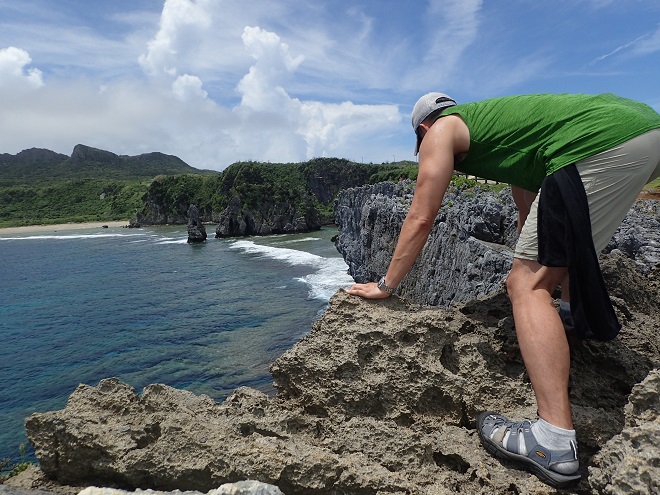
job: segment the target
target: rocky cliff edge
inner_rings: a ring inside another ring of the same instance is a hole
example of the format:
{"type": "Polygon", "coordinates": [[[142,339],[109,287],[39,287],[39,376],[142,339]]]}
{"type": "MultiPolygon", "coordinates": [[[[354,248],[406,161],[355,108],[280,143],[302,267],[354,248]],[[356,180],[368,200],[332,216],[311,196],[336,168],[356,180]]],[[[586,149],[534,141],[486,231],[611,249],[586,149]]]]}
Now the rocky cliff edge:
{"type": "MultiPolygon", "coordinates": [[[[494,408],[515,417],[535,416],[534,397],[519,354],[508,299],[502,291],[446,311],[413,306],[398,298],[373,303],[339,292],[308,335],[271,365],[277,395],[271,398],[251,388],[238,389],[222,403],[163,385],[148,385],[139,396],[130,386],[110,378],[94,387],[80,384],[63,410],[30,416],[25,425],[45,474],[64,484],[206,491],[228,482],[254,478],[277,486],[286,494],[476,494],[553,493],[533,476],[497,461],[481,448],[473,425],[477,413],[494,408]]],[[[658,340],[658,269],[643,277],[633,262],[617,252],[602,258],[604,273],[624,327],[619,337],[611,343],[582,342],[573,345],[571,385],[583,478],[575,493],[658,493],[660,476],[660,350],[658,340]]]]}
{"type": "MultiPolygon", "coordinates": [[[[487,295],[475,295],[448,282],[454,296],[459,293],[470,300],[458,304],[457,297],[433,296],[437,303],[448,303],[448,309],[430,308],[409,302],[423,295],[424,272],[411,278],[402,298],[370,302],[339,291],[309,333],[270,367],[277,395],[271,398],[252,388],[239,388],[220,405],[207,397],[161,385],[149,385],[141,393],[115,379],[102,380],[97,386],[79,385],[63,410],[32,415],[25,423],[45,475],[61,484],[207,491],[228,482],[254,479],[277,486],[285,494],[520,494],[555,493],[531,475],[490,457],[480,445],[474,426],[475,417],[484,410],[497,410],[516,418],[536,417],[535,401],[518,348],[509,302],[495,268],[487,295]]],[[[572,343],[571,397],[579,443],[582,479],[574,494],[658,494],[660,490],[660,344],[657,335],[660,319],[660,266],[654,260],[659,246],[644,230],[658,218],[634,214],[616,234],[609,253],[601,256],[604,278],[623,328],[614,342],[576,342],[572,343]]],[[[461,254],[445,271],[445,280],[504,263],[510,256],[511,212],[505,196],[496,195],[468,218],[460,211],[439,216],[436,227],[444,229],[461,254]]],[[[408,188],[404,185],[391,186],[404,192],[404,199],[365,190],[343,200],[344,219],[356,222],[351,236],[338,240],[353,272],[366,266],[365,278],[379,271],[377,252],[392,234],[384,226],[400,218],[408,188]]],[[[435,253],[435,263],[452,258],[435,253]]],[[[457,201],[458,192],[447,200],[457,201]]]]}

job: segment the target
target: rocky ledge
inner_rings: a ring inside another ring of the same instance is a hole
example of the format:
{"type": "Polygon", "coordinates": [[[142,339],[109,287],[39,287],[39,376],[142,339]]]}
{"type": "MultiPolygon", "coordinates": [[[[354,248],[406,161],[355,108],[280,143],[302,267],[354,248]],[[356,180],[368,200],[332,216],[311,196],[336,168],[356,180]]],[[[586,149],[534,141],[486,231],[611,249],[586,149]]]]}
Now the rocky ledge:
{"type": "MultiPolygon", "coordinates": [[[[45,476],[59,484],[82,486],[93,484],[128,489],[189,490],[206,491],[241,480],[255,480],[275,486],[287,495],[468,494],[555,493],[533,476],[491,457],[480,447],[474,424],[477,414],[495,409],[516,418],[536,416],[535,400],[517,345],[510,305],[501,283],[511,262],[511,248],[516,238],[515,211],[508,192],[476,194],[457,187],[449,192],[426,249],[401,288],[402,297],[370,302],[339,291],[309,333],[270,367],[277,393],[273,398],[251,388],[238,389],[222,403],[159,384],[148,386],[139,394],[127,384],[109,378],[95,386],[79,385],[63,410],[32,415],[25,424],[45,476]]],[[[572,343],[571,391],[583,479],[573,492],[583,494],[660,494],[660,343],[657,336],[660,314],[660,250],[657,203],[641,202],[635,206],[601,258],[604,278],[623,328],[614,342],[576,342],[572,343]]],[[[356,280],[372,280],[385,269],[412,193],[412,185],[404,182],[351,190],[340,195],[335,212],[342,231],[336,242],[356,280]]]]}
{"type": "MultiPolygon", "coordinates": [[[[535,477],[490,457],[480,446],[473,422],[480,411],[495,409],[515,417],[534,417],[536,409],[533,394],[518,350],[509,303],[502,289],[488,296],[445,310],[414,306],[398,298],[373,302],[338,292],[308,335],[271,365],[277,395],[271,398],[252,388],[239,388],[220,405],[207,397],[161,385],[149,385],[141,393],[115,379],[102,380],[97,386],[79,385],[63,410],[32,415],[25,424],[44,473],[61,484],[207,491],[229,482],[252,479],[278,486],[284,494],[474,494],[553,493],[535,477]]],[[[618,252],[602,257],[604,275],[624,328],[618,338],[610,343],[584,342],[572,345],[571,393],[580,445],[582,481],[576,488],[577,493],[656,493],[660,487],[660,345],[656,336],[660,319],[658,267],[643,275],[633,261],[618,252]]]]}

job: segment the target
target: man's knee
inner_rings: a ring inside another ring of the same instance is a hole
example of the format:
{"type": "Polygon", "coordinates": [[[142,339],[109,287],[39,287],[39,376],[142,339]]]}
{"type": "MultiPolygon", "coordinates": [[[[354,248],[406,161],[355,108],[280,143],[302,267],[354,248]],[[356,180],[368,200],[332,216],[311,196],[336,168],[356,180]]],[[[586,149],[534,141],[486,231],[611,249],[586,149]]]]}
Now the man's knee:
{"type": "Polygon", "coordinates": [[[567,269],[559,267],[555,268],[545,267],[534,261],[515,258],[511,269],[505,282],[506,287],[509,297],[512,301],[518,296],[537,290],[544,290],[551,294],[567,274],[567,269]]]}
{"type": "Polygon", "coordinates": [[[529,278],[524,276],[520,267],[514,261],[514,263],[505,281],[505,286],[509,297],[512,301],[515,297],[515,296],[524,290],[525,281],[529,278]]]}

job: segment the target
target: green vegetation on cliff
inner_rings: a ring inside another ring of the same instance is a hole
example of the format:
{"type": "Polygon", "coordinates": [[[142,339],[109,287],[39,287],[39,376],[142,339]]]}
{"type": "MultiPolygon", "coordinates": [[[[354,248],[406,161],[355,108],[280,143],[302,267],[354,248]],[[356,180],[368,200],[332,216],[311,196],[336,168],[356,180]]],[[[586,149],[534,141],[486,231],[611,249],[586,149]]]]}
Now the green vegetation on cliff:
{"type": "Polygon", "coordinates": [[[177,219],[182,222],[191,203],[198,207],[201,218],[208,221],[217,218],[235,198],[240,200],[241,210],[266,214],[278,205],[286,205],[301,213],[313,208],[328,222],[332,220],[334,199],[340,190],[386,180],[399,180],[403,178],[416,178],[417,166],[415,162],[405,162],[382,164],[358,164],[345,159],[329,158],[317,158],[307,162],[286,164],[280,163],[242,162],[234,163],[221,173],[205,176],[183,175],[158,177],[152,182],[144,199],[144,204],[139,216],[148,223],[170,223],[177,219]]]}
{"type": "Polygon", "coordinates": [[[155,153],[129,157],[77,144],[71,157],[42,149],[29,149],[14,155],[0,154],[0,227],[73,222],[127,220],[138,213],[148,223],[186,223],[189,204],[196,204],[203,220],[214,220],[224,211],[232,200],[240,199],[241,209],[264,213],[279,205],[288,205],[300,212],[315,210],[328,222],[332,217],[333,200],[340,190],[386,180],[416,179],[417,165],[414,161],[382,164],[358,164],[344,159],[318,158],[302,163],[237,162],[221,172],[199,170],[189,166],[176,157],[155,153]]]}
{"type": "Polygon", "coordinates": [[[78,144],[74,147],[71,157],[43,149],[33,148],[14,155],[0,153],[0,186],[27,185],[46,181],[72,179],[97,179],[102,178],[118,180],[149,180],[159,174],[204,173],[208,172],[191,167],[177,157],[156,152],[133,156],[120,155],[78,144]]]}
{"type": "Polygon", "coordinates": [[[124,220],[130,218],[142,204],[142,197],[149,186],[149,181],[118,181],[110,179],[67,179],[39,183],[29,186],[18,186],[0,187],[0,227],[74,222],[124,220]]]}
{"type": "Polygon", "coordinates": [[[92,221],[128,220],[143,205],[142,198],[146,192],[153,177],[158,174],[209,173],[192,167],[176,157],[159,153],[149,153],[137,156],[124,156],[78,144],[70,157],[49,150],[33,148],[14,155],[0,153],[0,227],[92,221]]]}

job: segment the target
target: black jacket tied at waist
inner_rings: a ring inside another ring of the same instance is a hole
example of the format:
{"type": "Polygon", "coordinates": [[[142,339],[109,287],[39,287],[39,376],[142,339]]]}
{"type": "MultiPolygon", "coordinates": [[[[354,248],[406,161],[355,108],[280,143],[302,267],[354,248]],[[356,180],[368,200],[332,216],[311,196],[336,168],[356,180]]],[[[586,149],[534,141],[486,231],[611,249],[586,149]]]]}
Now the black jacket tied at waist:
{"type": "Polygon", "coordinates": [[[608,340],[615,338],[621,328],[611,303],[602,275],[593,243],[588,201],[580,176],[574,164],[562,168],[545,178],[542,184],[538,208],[538,228],[539,264],[550,267],[568,267],[571,311],[574,320],[576,336],[583,339],[608,340]]]}

